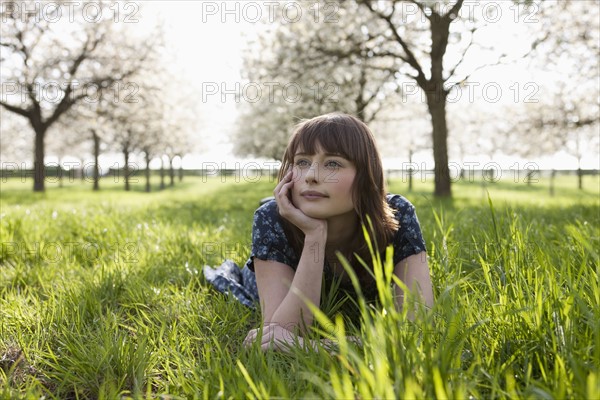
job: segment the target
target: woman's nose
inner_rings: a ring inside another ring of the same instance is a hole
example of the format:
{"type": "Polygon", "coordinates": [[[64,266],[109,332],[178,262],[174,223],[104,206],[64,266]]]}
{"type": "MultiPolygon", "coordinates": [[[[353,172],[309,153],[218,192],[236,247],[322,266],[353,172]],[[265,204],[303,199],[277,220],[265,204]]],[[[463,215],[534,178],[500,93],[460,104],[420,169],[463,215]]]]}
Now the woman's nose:
{"type": "Polygon", "coordinates": [[[311,165],[308,169],[305,176],[305,181],[308,183],[314,183],[318,182],[319,169],[318,162],[317,164],[316,162],[311,164],[311,165]]]}

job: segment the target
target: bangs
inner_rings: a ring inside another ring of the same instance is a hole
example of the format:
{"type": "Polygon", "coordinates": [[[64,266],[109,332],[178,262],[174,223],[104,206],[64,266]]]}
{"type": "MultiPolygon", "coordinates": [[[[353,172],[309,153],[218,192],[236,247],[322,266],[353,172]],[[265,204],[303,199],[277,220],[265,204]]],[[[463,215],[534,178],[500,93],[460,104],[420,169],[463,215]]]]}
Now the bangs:
{"type": "Polygon", "coordinates": [[[320,150],[326,153],[337,154],[353,162],[357,161],[361,158],[360,139],[361,133],[356,125],[342,116],[334,115],[328,115],[327,117],[320,120],[305,122],[302,127],[294,136],[289,147],[292,156],[300,151],[312,155],[316,154],[320,150]]]}

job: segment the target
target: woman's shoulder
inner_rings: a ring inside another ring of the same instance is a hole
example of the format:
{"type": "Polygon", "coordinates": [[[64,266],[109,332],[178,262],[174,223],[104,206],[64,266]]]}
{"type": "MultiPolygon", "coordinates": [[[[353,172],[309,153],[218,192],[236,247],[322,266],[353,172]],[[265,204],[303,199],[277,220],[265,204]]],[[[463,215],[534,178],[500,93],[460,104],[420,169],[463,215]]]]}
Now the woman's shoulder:
{"type": "Polygon", "coordinates": [[[293,249],[290,245],[286,236],[281,217],[275,200],[271,200],[265,202],[257,208],[254,214],[254,220],[252,232],[252,247],[250,260],[247,265],[252,271],[254,267],[253,260],[254,257],[265,260],[274,260],[290,266],[295,269],[298,261],[293,249]]]}
{"type": "Polygon", "coordinates": [[[255,211],[255,216],[265,217],[272,218],[279,218],[279,214],[277,206],[275,199],[271,199],[263,202],[255,211]]]}
{"type": "Polygon", "coordinates": [[[403,196],[398,194],[388,193],[386,196],[387,203],[394,211],[396,215],[399,213],[401,214],[414,211],[414,205],[407,199],[403,196]]]}
{"type": "Polygon", "coordinates": [[[255,229],[271,231],[275,231],[279,234],[283,234],[283,229],[281,217],[279,213],[278,207],[276,202],[274,199],[265,202],[258,207],[255,211],[254,216],[254,225],[255,229]]]}
{"type": "Polygon", "coordinates": [[[411,255],[417,254],[426,250],[426,246],[422,234],[419,221],[416,214],[415,208],[411,202],[403,196],[396,194],[388,194],[387,197],[388,204],[393,211],[395,217],[399,224],[393,241],[394,247],[394,263],[395,265],[403,259],[411,255]]]}

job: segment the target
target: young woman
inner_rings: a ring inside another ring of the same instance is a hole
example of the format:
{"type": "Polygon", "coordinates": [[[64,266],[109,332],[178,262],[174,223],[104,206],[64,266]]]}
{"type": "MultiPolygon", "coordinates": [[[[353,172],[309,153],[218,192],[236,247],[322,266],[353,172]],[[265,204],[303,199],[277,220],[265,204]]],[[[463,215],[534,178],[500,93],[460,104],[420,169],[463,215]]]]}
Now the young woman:
{"type": "MultiPolygon", "coordinates": [[[[295,335],[313,323],[313,315],[303,297],[316,305],[320,304],[322,283],[339,277],[342,287],[351,288],[351,284],[335,252],[340,252],[351,264],[361,284],[361,289],[366,297],[376,297],[376,286],[370,274],[357,262],[357,256],[369,263],[371,257],[362,233],[362,224],[367,225],[367,215],[371,219],[373,226],[372,238],[382,252],[391,243],[394,249],[394,274],[429,307],[434,303],[425,245],[413,205],[401,196],[386,194],[382,164],[371,132],[363,122],[350,115],[335,113],[320,116],[303,122],[296,127],[283,158],[278,183],[273,192],[275,198],[257,209],[254,216],[251,257],[243,271],[243,286],[250,287],[256,283],[264,326],[250,330],[244,342],[247,346],[260,339],[262,348],[281,348],[282,344],[293,343],[300,338],[295,335]]],[[[403,292],[395,285],[396,305],[402,308],[403,292]]]]}

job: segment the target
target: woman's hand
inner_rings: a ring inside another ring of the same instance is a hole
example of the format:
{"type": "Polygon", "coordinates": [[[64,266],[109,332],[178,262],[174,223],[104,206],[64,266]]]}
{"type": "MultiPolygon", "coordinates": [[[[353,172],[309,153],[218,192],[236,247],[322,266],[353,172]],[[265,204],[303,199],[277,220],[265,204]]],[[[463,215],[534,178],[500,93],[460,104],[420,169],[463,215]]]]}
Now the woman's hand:
{"type": "MultiPolygon", "coordinates": [[[[249,331],[243,343],[244,347],[251,347],[262,330],[261,343],[261,350],[265,351],[270,349],[278,351],[287,351],[290,347],[295,346],[304,347],[305,339],[280,326],[279,324],[267,324],[260,328],[256,328],[249,331]]],[[[337,350],[337,342],[327,339],[321,339],[320,343],[322,347],[330,352],[330,354],[335,354],[337,350]]],[[[353,336],[346,336],[347,341],[356,345],[362,346],[362,342],[360,338],[353,336]]],[[[309,340],[310,345],[306,350],[312,349],[317,352],[319,347],[315,341],[309,340]]]]}
{"type": "Polygon", "coordinates": [[[294,185],[292,168],[287,173],[274,189],[273,193],[278,206],[280,215],[298,227],[306,235],[319,231],[322,233],[327,233],[327,221],[310,217],[305,214],[292,203],[291,199],[291,191],[294,185]]]}
{"type": "Polygon", "coordinates": [[[243,343],[245,347],[250,347],[258,337],[262,330],[261,343],[261,349],[264,351],[269,349],[278,350],[286,350],[287,348],[296,344],[303,345],[304,341],[302,337],[298,336],[277,324],[267,324],[260,328],[256,328],[249,331],[243,343]]]}

